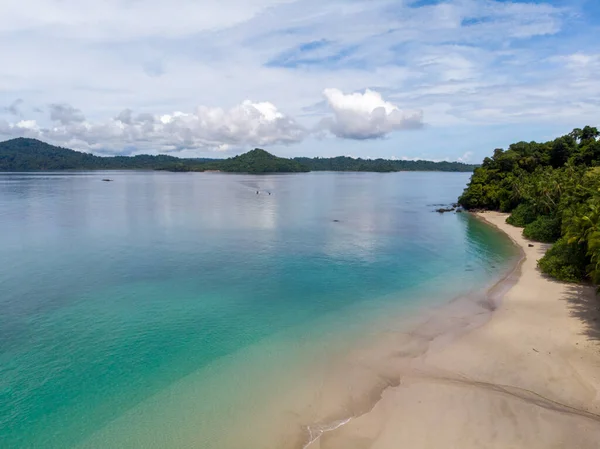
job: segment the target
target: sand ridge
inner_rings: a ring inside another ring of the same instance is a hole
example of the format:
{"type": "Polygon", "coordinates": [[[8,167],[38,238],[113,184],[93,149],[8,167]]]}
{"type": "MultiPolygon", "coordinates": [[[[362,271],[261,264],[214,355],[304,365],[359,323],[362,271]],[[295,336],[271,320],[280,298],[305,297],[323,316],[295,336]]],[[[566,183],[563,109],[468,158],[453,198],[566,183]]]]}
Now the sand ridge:
{"type": "Polygon", "coordinates": [[[382,390],[381,397],[372,408],[356,417],[343,426],[323,434],[310,449],[475,448],[600,448],[600,304],[592,287],[555,282],[543,276],[537,268],[537,262],[549,246],[537,243],[530,247],[521,230],[505,223],[506,214],[487,212],[477,216],[503,231],[522,249],[524,256],[516,282],[504,296],[501,303],[484,325],[458,335],[446,344],[430,345],[421,356],[401,358],[394,364],[399,370],[399,380],[382,390]]]}

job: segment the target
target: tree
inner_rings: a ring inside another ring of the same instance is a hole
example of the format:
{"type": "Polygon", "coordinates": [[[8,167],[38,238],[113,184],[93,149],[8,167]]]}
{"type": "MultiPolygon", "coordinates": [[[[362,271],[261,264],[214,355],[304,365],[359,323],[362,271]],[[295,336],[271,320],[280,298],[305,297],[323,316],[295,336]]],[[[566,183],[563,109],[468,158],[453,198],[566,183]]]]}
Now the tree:
{"type": "Polygon", "coordinates": [[[102,157],[58,147],[33,139],[17,138],[0,143],[0,171],[61,170],[69,169],[90,170],[123,169],[148,169],[165,170],[181,172],[190,171],[218,170],[232,172],[264,173],[269,172],[297,172],[313,170],[386,172],[403,171],[431,171],[472,172],[476,166],[455,162],[412,161],[376,159],[370,160],[345,157],[323,158],[296,158],[292,159],[278,158],[258,148],[242,155],[227,159],[208,159],[204,158],[186,159],[163,155],[149,155],[102,157]]]}
{"type": "Polygon", "coordinates": [[[600,134],[597,128],[595,127],[585,126],[581,132],[580,140],[583,142],[586,141],[595,140],[600,134]]]}
{"type": "Polygon", "coordinates": [[[574,148],[575,140],[570,136],[564,136],[553,141],[550,157],[550,161],[551,165],[555,168],[562,167],[568,160],[574,148]]]}
{"type": "Polygon", "coordinates": [[[586,277],[600,283],[600,143],[597,139],[600,134],[596,127],[575,128],[571,133],[546,143],[520,142],[510,145],[508,150],[495,149],[491,158],[485,158],[482,166],[475,170],[467,187],[458,202],[466,208],[488,209],[514,212],[507,221],[518,226],[524,227],[524,235],[535,240],[551,242],[557,242],[540,261],[539,265],[543,272],[562,280],[577,281],[586,277]]]}

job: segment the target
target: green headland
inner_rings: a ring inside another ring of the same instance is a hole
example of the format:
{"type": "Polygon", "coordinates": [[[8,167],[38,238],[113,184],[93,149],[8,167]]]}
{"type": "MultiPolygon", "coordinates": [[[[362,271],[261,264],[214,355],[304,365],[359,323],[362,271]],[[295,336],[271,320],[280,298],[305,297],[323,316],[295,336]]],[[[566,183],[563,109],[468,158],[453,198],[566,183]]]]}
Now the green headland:
{"type": "Polygon", "coordinates": [[[105,156],[100,156],[59,147],[35,139],[17,138],[0,143],[0,171],[79,170],[126,170],[131,169],[164,170],[179,172],[196,172],[213,171],[247,173],[262,173],[328,171],[396,172],[401,171],[426,171],[471,172],[477,166],[456,162],[436,162],[421,160],[416,161],[354,158],[349,157],[317,158],[300,157],[291,159],[278,157],[258,148],[241,155],[225,159],[189,158],[185,159],[167,155],[105,156]]]}

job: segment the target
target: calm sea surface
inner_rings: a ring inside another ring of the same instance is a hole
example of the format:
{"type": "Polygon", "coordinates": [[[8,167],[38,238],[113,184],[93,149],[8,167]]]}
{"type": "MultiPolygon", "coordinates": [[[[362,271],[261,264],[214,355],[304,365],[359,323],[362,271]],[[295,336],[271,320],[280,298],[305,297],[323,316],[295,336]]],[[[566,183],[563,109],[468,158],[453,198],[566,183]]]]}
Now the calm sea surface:
{"type": "Polygon", "coordinates": [[[490,283],[515,252],[501,235],[465,214],[436,214],[433,204],[454,202],[471,175],[462,173],[320,173],[277,175],[174,174],[158,172],[71,173],[0,174],[0,448],[220,448],[236,446],[224,436],[260,408],[258,404],[298,383],[302,365],[323,360],[371,332],[380,318],[411,313],[418,308],[431,307],[490,283]]]}

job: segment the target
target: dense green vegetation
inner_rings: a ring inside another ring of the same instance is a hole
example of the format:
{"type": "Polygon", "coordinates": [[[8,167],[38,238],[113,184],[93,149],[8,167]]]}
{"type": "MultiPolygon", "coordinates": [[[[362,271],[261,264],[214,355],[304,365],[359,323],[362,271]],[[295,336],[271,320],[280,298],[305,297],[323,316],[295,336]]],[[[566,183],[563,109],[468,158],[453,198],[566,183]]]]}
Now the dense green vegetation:
{"type": "Polygon", "coordinates": [[[460,172],[472,172],[476,165],[472,165],[456,162],[437,162],[421,160],[414,161],[400,160],[372,159],[353,158],[344,156],[329,158],[309,158],[303,157],[295,158],[295,160],[305,165],[312,171],[347,171],[370,172],[387,172],[410,171],[437,171],[460,172]]]}
{"type": "Polygon", "coordinates": [[[230,158],[221,160],[209,160],[202,162],[191,163],[188,161],[179,161],[173,164],[168,164],[160,168],[164,170],[175,171],[217,171],[237,173],[252,173],[256,174],[261,173],[296,172],[308,172],[309,168],[295,160],[282,158],[277,157],[261,149],[255,149],[244,154],[230,158]]]}
{"type": "Polygon", "coordinates": [[[156,169],[180,161],[191,163],[198,163],[203,160],[189,159],[187,160],[165,155],[152,156],[148,155],[103,157],[54,146],[35,139],[17,138],[0,143],[0,171],[63,170],[81,169],[88,170],[135,169],[156,169]]]}
{"type": "Polygon", "coordinates": [[[263,173],[276,172],[337,171],[362,171],[383,172],[406,171],[472,171],[475,166],[454,162],[408,161],[398,161],[379,159],[374,160],[356,159],[347,157],[325,158],[302,158],[288,159],[276,157],[263,150],[256,149],[242,155],[227,159],[184,159],[166,155],[150,156],[150,155],[102,157],[53,146],[35,139],[18,138],[0,143],[0,171],[68,170],[153,169],[176,171],[200,171],[217,170],[227,172],[263,173]]]}
{"type": "Polygon", "coordinates": [[[244,154],[218,162],[213,162],[219,170],[229,172],[262,173],[287,172],[306,172],[310,171],[308,167],[295,160],[276,157],[261,149],[255,149],[244,154]]]}
{"type": "Polygon", "coordinates": [[[481,167],[476,168],[466,189],[458,201],[465,209],[486,209],[512,213],[506,222],[524,228],[524,236],[533,240],[551,243],[556,242],[539,263],[541,270],[554,278],[572,282],[587,279],[600,284],[600,150],[599,131],[594,127],[586,126],[549,142],[521,142],[510,145],[508,150],[496,149],[492,157],[485,158],[481,167]]]}

